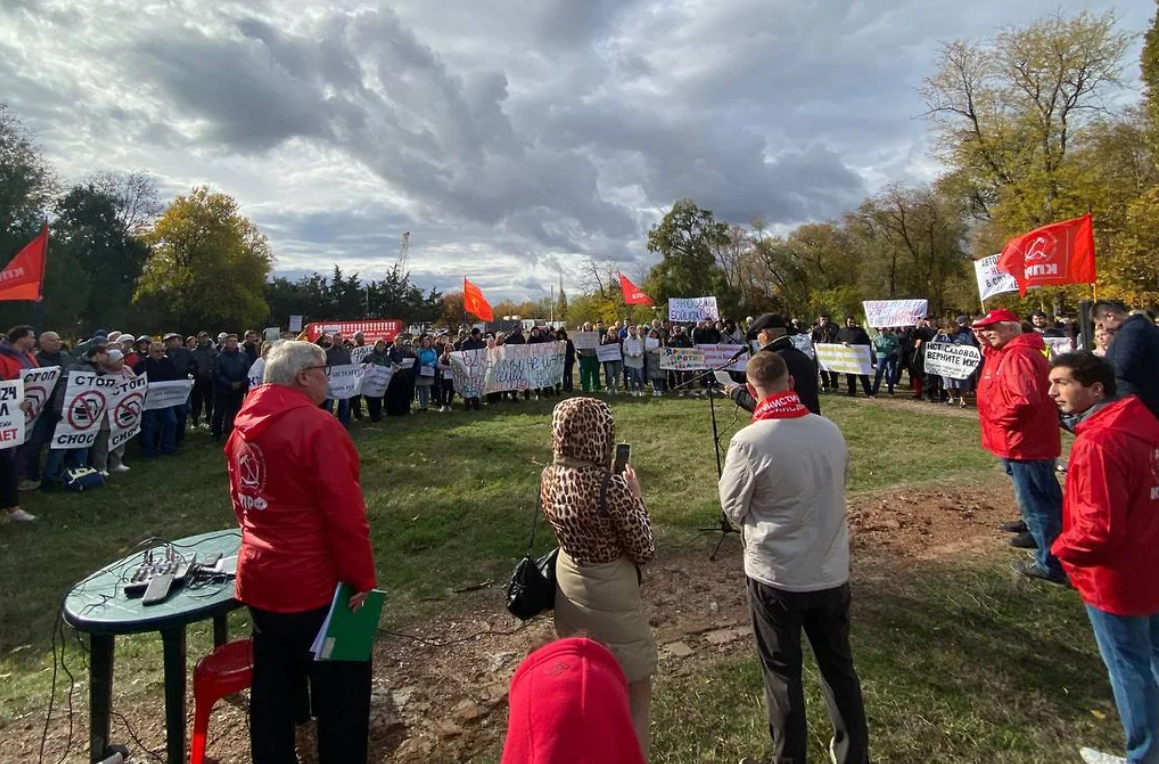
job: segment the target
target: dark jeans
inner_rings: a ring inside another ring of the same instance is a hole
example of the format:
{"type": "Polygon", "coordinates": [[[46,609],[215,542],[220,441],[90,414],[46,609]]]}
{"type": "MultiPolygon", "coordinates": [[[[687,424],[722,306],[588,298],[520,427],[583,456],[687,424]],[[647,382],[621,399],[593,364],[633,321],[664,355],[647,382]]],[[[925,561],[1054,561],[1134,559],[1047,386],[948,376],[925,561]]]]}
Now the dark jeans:
{"type": "Polygon", "coordinates": [[[442,406],[450,407],[452,406],[455,393],[452,379],[441,379],[437,388],[439,395],[438,405],[442,406]]]}
{"type": "Polygon", "coordinates": [[[362,395],[355,395],[350,400],[350,410],[354,419],[361,419],[363,415],[362,408],[362,395]]]}
{"type": "Polygon", "coordinates": [[[314,661],[310,648],[328,612],[327,607],[299,613],[276,613],[250,608],[253,624],[253,652],[254,662],[250,709],[250,733],[253,764],[292,764],[296,762],[294,725],[299,711],[301,683],[308,677],[313,710],[317,720],[318,760],[321,764],[360,764],[367,761],[372,670],[371,662],[314,661]]]}
{"type": "Polygon", "coordinates": [[[8,510],[19,506],[19,501],[17,489],[17,467],[16,448],[0,450],[0,510],[8,510]]]}
{"type": "Polygon", "coordinates": [[[847,395],[852,397],[856,395],[856,384],[859,379],[865,395],[873,395],[874,393],[870,383],[868,375],[862,375],[846,374],[847,391],[847,395]]]}
{"type": "Polygon", "coordinates": [[[812,592],[789,592],[749,579],[747,583],[751,619],[763,673],[774,764],[805,764],[808,741],[802,674],[801,631],[808,637],[820,674],[829,717],[834,727],[833,749],[838,764],[868,764],[868,731],[859,679],[854,668],[849,639],[850,588],[847,584],[831,589],[812,592]]]}
{"type": "Polygon", "coordinates": [[[839,388],[839,375],[837,372],[833,372],[822,370],[821,373],[822,388],[825,390],[837,391],[839,388]]]}
{"type": "Polygon", "coordinates": [[[183,443],[189,414],[190,406],[186,403],[172,408],[175,418],[175,443],[179,446],[183,443]]]}
{"type": "Polygon", "coordinates": [[[1159,613],[1150,616],[1130,617],[1114,615],[1087,605],[1087,610],[1101,655],[1107,668],[1117,708],[1126,736],[1126,758],[1129,764],[1159,764],[1159,613]]]}
{"type": "Polygon", "coordinates": [[[879,359],[875,375],[873,386],[873,395],[878,394],[883,376],[886,380],[888,393],[892,394],[899,374],[897,362],[896,358],[879,359]]]}
{"type": "Polygon", "coordinates": [[[147,410],[143,412],[141,434],[141,445],[144,456],[151,458],[157,456],[159,452],[166,455],[172,455],[176,453],[176,422],[175,407],[161,409],[147,410]]]}
{"type": "Polygon", "coordinates": [[[382,415],[382,409],[383,399],[380,397],[365,397],[369,417],[371,422],[380,422],[382,415]]]}
{"type": "Polygon", "coordinates": [[[88,466],[90,448],[80,449],[50,449],[45,464],[42,477],[43,483],[58,484],[63,481],[66,469],[84,467],[88,466]]]}
{"type": "Polygon", "coordinates": [[[232,432],[234,419],[244,399],[246,393],[245,389],[234,390],[230,388],[217,387],[212,420],[212,433],[215,438],[219,438],[223,435],[228,435],[232,432]]]}
{"type": "Polygon", "coordinates": [[[1012,480],[1016,498],[1023,519],[1038,546],[1034,554],[1038,565],[1060,579],[1065,579],[1065,574],[1058,559],[1050,552],[1051,546],[1061,532],[1063,499],[1061,488],[1055,475],[1055,460],[1022,460],[1002,459],[1003,467],[1012,480]]]}
{"type": "Polygon", "coordinates": [[[191,415],[194,426],[198,426],[203,408],[207,424],[212,419],[214,404],[214,381],[210,378],[196,378],[191,394],[191,415]]]}
{"type": "MultiPolygon", "coordinates": [[[[336,415],[338,419],[345,427],[349,428],[351,413],[351,406],[350,399],[341,399],[337,401],[337,411],[336,415]]],[[[324,402],[322,407],[333,414],[335,400],[329,399],[324,402]]]]}

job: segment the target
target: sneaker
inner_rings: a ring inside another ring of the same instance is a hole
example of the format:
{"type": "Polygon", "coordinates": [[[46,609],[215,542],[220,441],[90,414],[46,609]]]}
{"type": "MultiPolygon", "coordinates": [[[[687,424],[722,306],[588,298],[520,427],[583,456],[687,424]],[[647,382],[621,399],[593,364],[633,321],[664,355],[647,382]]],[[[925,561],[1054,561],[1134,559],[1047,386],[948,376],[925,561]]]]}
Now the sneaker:
{"type": "Polygon", "coordinates": [[[999,529],[1006,532],[1018,534],[1025,533],[1029,530],[1024,521],[1020,520],[1018,521],[1011,521],[1000,524],[999,529]]]}
{"type": "Polygon", "coordinates": [[[1011,547],[1022,549],[1037,549],[1038,546],[1032,534],[1028,532],[1022,532],[1013,537],[1009,543],[1011,547]]]}
{"type": "Polygon", "coordinates": [[[1083,761],[1087,764],[1127,764],[1126,759],[1089,748],[1080,748],[1080,755],[1083,761]]]}
{"type": "Polygon", "coordinates": [[[34,481],[25,479],[18,482],[17,486],[17,490],[21,492],[37,490],[41,486],[41,481],[34,481]]]}
{"type": "Polygon", "coordinates": [[[964,399],[960,399],[958,403],[959,407],[963,409],[967,408],[967,403],[964,399]]]}
{"type": "Polygon", "coordinates": [[[115,466],[109,469],[109,472],[115,474],[121,474],[126,473],[130,471],[130,467],[123,464],[115,466]]]}
{"type": "Polygon", "coordinates": [[[10,510],[6,513],[9,520],[13,522],[33,522],[37,520],[37,517],[19,507],[10,510]]]}
{"type": "Polygon", "coordinates": [[[98,473],[104,478],[108,478],[110,473],[106,470],[102,470],[98,473]]]}
{"type": "Polygon", "coordinates": [[[1065,575],[1057,576],[1040,566],[1037,562],[1027,560],[1025,561],[1013,561],[1010,566],[1013,571],[1029,578],[1040,580],[1060,586],[1068,586],[1069,582],[1065,575]]]}

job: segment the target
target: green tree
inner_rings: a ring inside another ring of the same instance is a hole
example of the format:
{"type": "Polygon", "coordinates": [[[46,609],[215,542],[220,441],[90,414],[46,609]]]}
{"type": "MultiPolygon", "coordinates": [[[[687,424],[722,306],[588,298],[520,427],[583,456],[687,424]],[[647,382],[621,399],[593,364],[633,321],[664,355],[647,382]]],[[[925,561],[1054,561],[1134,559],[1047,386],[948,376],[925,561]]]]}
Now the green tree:
{"type": "Polygon", "coordinates": [[[699,208],[692,199],[681,199],[676,202],[660,223],[648,231],[647,250],[661,255],[661,262],[654,266],[645,282],[645,289],[657,304],[665,303],[672,297],[716,296],[723,311],[727,313],[737,310],[739,299],[735,290],[730,289],[724,272],[717,264],[716,251],[729,246],[729,225],[715,220],[712,211],[699,208]]]}
{"type": "Polygon", "coordinates": [[[1149,121],[1149,131],[1152,150],[1159,155],[1159,10],[1153,20],[1145,36],[1145,42],[1141,56],[1141,77],[1144,87],[1144,101],[1147,117],[1149,121]]]}
{"type": "Polygon", "coordinates": [[[135,299],[156,298],[165,312],[165,319],[176,330],[189,333],[204,328],[242,330],[256,326],[269,315],[269,307],[264,297],[266,279],[274,259],[266,239],[252,222],[240,214],[235,199],[223,193],[213,193],[206,187],[197,187],[186,196],[179,196],[169,205],[147,238],[153,248],[138,283],[135,299]]]}

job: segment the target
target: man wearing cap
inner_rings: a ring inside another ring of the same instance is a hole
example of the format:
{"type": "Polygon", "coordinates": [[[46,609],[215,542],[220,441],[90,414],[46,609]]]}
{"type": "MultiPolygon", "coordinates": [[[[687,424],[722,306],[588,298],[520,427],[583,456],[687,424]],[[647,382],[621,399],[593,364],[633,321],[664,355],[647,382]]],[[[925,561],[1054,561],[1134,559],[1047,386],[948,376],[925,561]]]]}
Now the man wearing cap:
{"type": "Polygon", "coordinates": [[[219,351],[215,348],[208,332],[202,330],[197,336],[197,346],[191,351],[195,366],[193,390],[191,396],[192,427],[197,428],[203,409],[205,415],[204,426],[208,428],[212,419],[214,404],[214,364],[219,351]]]}
{"type": "MultiPolygon", "coordinates": [[[[1034,561],[1016,561],[1012,567],[1024,576],[1064,585],[1068,580],[1058,560],[1051,552],[1051,546],[1061,531],[1062,493],[1055,475],[1055,462],[1061,450],[1058,410],[1050,395],[1049,368],[1042,336],[1034,332],[1023,333],[1020,318],[1008,309],[992,310],[973,324],[983,341],[984,362],[977,397],[983,447],[1000,459],[1006,472],[1011,478],[1023,521],[1036,549],[1034,561]]],[[[1019,530],[1012,523],[1004,529],[1019,530]]]]}
{"type": "MultiPolygon", "coordinates": [[[[164,335],[165,354],[171,360],[177,380],[194,379],[196,372],[196,362],[191,351],[185,347],[181,335],[171,332],[164,335]]],[[[187,400],[182,404],[173,408],[176,421],[175,439],[178,446],[182,445],[185,435],[186,424],[190,408],[189,401],[187,400]]]]}
{"type": "MultiPolygon", "coordinates": [[[[828,314],[823,313],[819,315],[817,323],[811,331],[811,339],[814,345],[821,344],[834,344],[838,342],[839,327],[832,323],[828,314]]],[[[821,379],[821,392],[837,392],[839,388],[839,377],[838,372],[820,371],[821,379]]]]}
{"type": "MultiPolygon", "coordinates": [[[[792,389],[806,408],[813,414],[820,414],[817,365],[809,356],[795,347],[787,332],[787,322],[783,316],[774,314],[764,314],[751,322],[746,339],[756,339],[760,347],[759,352],[773,352],[780,356],[785,362],[789,372],[792,389]]],[[[758,403],[743,385],[728,385],[725,392],[738,406],[752,413],[758,403]]]]}

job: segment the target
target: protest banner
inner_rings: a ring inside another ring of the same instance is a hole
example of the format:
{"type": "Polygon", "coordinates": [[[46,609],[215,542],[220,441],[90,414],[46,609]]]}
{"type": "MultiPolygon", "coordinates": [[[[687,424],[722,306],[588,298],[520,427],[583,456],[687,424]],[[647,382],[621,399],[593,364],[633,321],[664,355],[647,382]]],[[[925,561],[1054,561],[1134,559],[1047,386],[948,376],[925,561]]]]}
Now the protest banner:
{"type": "MultiPolygon", "coordinates": [[[[703,353],[705,369],[718,369],[728,362],[738,350],[742,349],[742,345],[722,344],[703,344],[694,346],[703,353]]],[[[724,369],[743,373],[746,369],[749,356],[748,351],[724,369]]]]}
{"type": "Polygon", "coordinates": [[[193,380],[185,380],[153,382],[148,385],[144,407],[146,411],[169,408],[175,406],[183,405],[187,402],[193,386],[193,380]]]}
{"type": "Polygon", "coordinates": [[[46,404],[50,401],[61,374],[61,367],[45,367],[41,368],[24,370],[21,375],[24,386],[24,400],[29,402],[30,406],[25,415],[25,423],[24,434],[25,442],[32,436],[35,426],[46,404]]]}
{"type": "Polygon", "coordinates": [[[579,350],[581,349],[586,350],[597,349],[600,345],[600,336],[598,332],[579,331],[569,335],[575,349],[579,350]]]}
{"type": "Polygon", "coordinates": [[[860,375],[868,375],[873,374],[871,355],[871,347],[859,345],[847,347],[841,344],[818,343],[814,346],[819,366],[824,370],[832,372],[860,375]]]}
{"type": "Polygon", "coordinates": [[[623,342],[623,351],[625,355],[632,356],[638,356],[644,352],[644,347],[641,339],[634,339],[626,338],[623,342]]]}
{"type": "Polygon", "coordinates": [[[18,447],[24,443],[26,427],[26,412],[20,407],[24,399],[24,386],[23,379],[0,382],[0,450],[18,447]]]}
{"type": "Polygon", "coordinates": [[[109,447],[110,451],[129,441],[140,432],[148,383],[148,379],[145,374],[130,380],[124,380],[109,392],[108,399],[109,433],[109,447]]]}
{"type": "Polygon", "coordinates": [[[1042,337],[1047,347],[1049,359],[1058,355],[1074,351],[1074,343],[1070,337],[1042,337]]]}
{"type": "Polygon", "coordinates": [[[676,371],[684,371],[699,370],[705,368],[703,351],[697,348],[682,348],[666,347],[661,354],[661,368],[676,371]]]}
{"type": "Polygon", "coordinates": [[[363,368],[361,394],[365,397],[375,398],[384,396],[395,371],[392,366],[370,365],[363,368]]]}
{"type": "Polygon", "coordinates": [[[907,299],[905,300],[864,301],[863,305],[866,315],[866,324],[873,328],[916,326],[919,320],[927,316],[928,300],[922,299],[907,299]]]}
{"type": "Polygon", "coordinates": [[[350,352],[351,359],[351,363],[360,365],[366,362],[366,360],[374,350],[373,344],[353,347],[350,352]]]}
{"type": "Polygon", "coordinates": [[[93,372],[70,371],[67,379],[61,419],[57,424],[49,448],[60,450],[89,448],[94,444],[102,421],[106,415],[108,394],[121,383],[120,377],[98,376],[93,372]]]}
{"type": "Polygon", "coordinates": [[[597,349],[597,358],[601,363],[619,361],[623,360],[620,345],[617,343],[601,345],[597,349]]]}
{"type": "Polygon", "coordinates": [[[668,304],[669,320],[674,322],[687,323],[692,323],[704,320],[719,320],[719,315],[715,295],[706,297],[686,298],[670,298],[668,304]]]}
{"type": "Polygon", "coordinates": [[[535,390],[554,386],[562,381],[566,348],[563,342],[503,346],[485,351],[486,365],[485,369],[484,392],[489,393],[512,391],[535,390]]]}
{"type": "Polygon", "coordinates": [[[1000,255],[997,254],[974,261],[974,265],[980,298],[982,302],[996,295],[1018,291],[1018,284],[1012,275],[999,271],[997,266],[1000,255]]]}
{"type": "Polygon", "coordinates": [[[978,367],[983,360],[979,349],[971,345],[947,343],[936,343],[932,342],[925,345],[926,352],[924,368],[927,374],[937,375],[957,380],[966,380],[978,367]]]}
{"type": "Polygon", "coordinates": [[[302,331],[303,323],[303,315],[291,315],[289,318],[288,330],[296,334],[300,333],[302,331]]]}
{"type": "Polygon", "coordinates": [[[329,378],[329,387],[328,398],[332,400],[345,400],[360,394],[363,375],[363,367],[359,364],[328,366],[326,370],[329,378]]]}
{"type": "Polygon", "coordinates": [[[457,351],[450,354],[450,360],[454,381],[454,390],[464,398],[481,398],[484,394],[486,384],[487,354],[487,349],[476,349],[478,350],[457,351]]]}
{"type": "Polygon", "coordinates": [[[265,359],[260,357],[250,366],[247,374],[247,378],[250,391],[263,384],[264,375],[265,359]]]}

